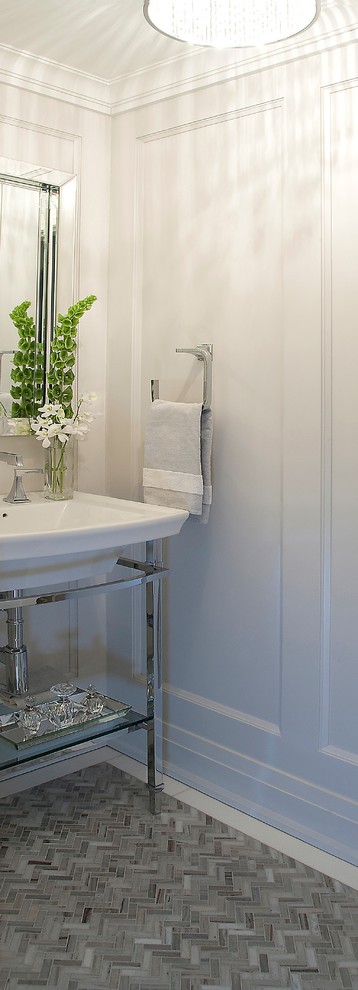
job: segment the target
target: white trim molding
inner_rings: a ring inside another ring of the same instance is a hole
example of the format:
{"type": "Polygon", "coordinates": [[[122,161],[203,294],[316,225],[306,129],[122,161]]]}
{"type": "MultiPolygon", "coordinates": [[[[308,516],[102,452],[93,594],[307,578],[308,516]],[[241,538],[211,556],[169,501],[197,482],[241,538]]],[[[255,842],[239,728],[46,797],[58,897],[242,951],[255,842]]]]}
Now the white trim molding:
{"type": "Polygon", "coordinates": [[[281,736],[280,728],[277,724],[231,707],[208,698],[164,683],[163,686],[163,692],[171,697],[205,709],[209,713],[214,712],[227,718],[233,719],[259,730],[277,736],[281,736]]]}
{"type": "Polygon", "coordinates": [[[255,73],[340,47],[344,47],[358,40],[358,26],[357,5],[349,0],[327,0],[318,22],[308,32],[280,44],[258,50],[249,49],[214,52],[199,48],[188,49],[172,58],[168,58],[114,78],[103,78],[42,57],[38,57],[4,44],[0,45],[0,79],[3,83],[109,115],[121,113],[255,73]]]}
{"type": "MultiPolygon", "coordinates": [[[[148,67],[130,75],[119,77],[111,83],[111,105],[113,114],[120,113],[186,94],[190,92],[226,82],[315,55],[339,47],[343,47],[358,40],[358,17],[346,27],[334,23],[334,16],[330,17],[326,29],[318,33],[318,28],[308,37],[303,36],[301,40],[294,39],[259,51],[253,49],[243,50],[243,54],[238,57],[236,50],[217,59],[217,64],[213,66],[213,57],[209,57],[206,50],[191,51],[185,58],[168,60],[160,65],[148,67]]],[[[332,3],[331,10],[336,6],[332,3]]]]}
{"type": "Polygon", "coordinates": [[[211,739],[177,726],[164,723],[164,752],[163,771],[191,786],[203,791],[203,780],[208,794],[242,811],[314,845],[353,864],[358,865],[356,840],[358,819],[358,802],[319,785],[277,768],[261,759],[253,759],[242,753],[221,745],[211,739]],[[220,786],[217,770],[220,765],[220,786]],[[190,752],[190,765],[187,757],[190,752]]]}
{"type": "Polygon", "coordinates": [[[322,505],[321,516],[321,629],[319,737],[319,748],[322,753],[353,764],[358,764],[358,753],[354,754],[342,747],[334,745],[331,740],[332,692],[332,653],[332,537],[333,515],[332,495],[333,483],[333,368],[334,331],[332,303],[332,286],[334,282],[334,273],[332,269],[333,224],[332,207],[332,172],[334,160],[331,129],[332,98],[335,94],[347,92],[358,87],[357,76],[321,87],[322,180],[321,187],[322,219],[322,425],[321,472],[322,505]]]}
{"type": "Polygon", "coordinates": [[[78,105],[84,108],[107,114],[111,114],[111,89],[109,81],[76,70],[48,59],[36,57],[30,54],[5,45],[0,45],[0,82],[17,88],[72,104],[78,105]]]}
{"type": "MultiPolygon", "coordinates": [[[[217,743],[203,733],[194,730],[163,721],[163,773],[186,785],[194,788],[258,820],[283,831],[349,863],[358,866],[357,845],[358,803],[314,782],[306,780],[275,767],[262,759],[252,758],[243,753],[217,743]]],[[[113,748],[141,762],[145,762],[144,742],[142,734],[134,733],[125,738],[123,734],[112,736],[111,744],[113,748]]]]}

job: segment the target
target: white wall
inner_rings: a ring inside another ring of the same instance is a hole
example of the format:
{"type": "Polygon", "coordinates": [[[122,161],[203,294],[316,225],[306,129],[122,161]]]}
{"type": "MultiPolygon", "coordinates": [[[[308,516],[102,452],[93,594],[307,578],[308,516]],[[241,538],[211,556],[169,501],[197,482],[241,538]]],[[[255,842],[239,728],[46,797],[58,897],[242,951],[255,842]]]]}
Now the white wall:
{"type": "MultiPolygon", "coordinates": [[[[356,367],[358,150],[358,61],[356,44],[305,57],[183,94],[113,118],[112,139],[111,234],[108,360],[108,431],[109,493],[136,498],[140,492],[143,433],[151,377],[159,378],[161,397],[184,400],[201,396],[201,366],[175,352],[175,347],[214,342],[214,499],[208,527],[189,521],[180,537],[170,541],[165,674],[165,769],[177,778],[357,864],[357,777],[358,746],[355,716],[358,692],[357,639],[358,484],[356,367]]],[[[120,650],[114,627],[114,606],[109,606],[109,654],[117,663],[120,650]]],[[[132,754],[139,738],[131,737],[132,754]]]]}
{"type": "MultiPolygon", "coordinates": [[[[95,391],[99,394],[102,413],[80,453],[80,484],[83,490],[103,491],[105,483],[105,427],[104,404],[106,360],[109,194],[110,152],[110,119],[108,115],[66,103],[61,100],[18,89],[13,85],[0,84],[0,132],[2,157],[27,162],[76,175],[78,180],[78,228],[76,250],[76,269],[74,277],[74,294],[77,299],[94,292],[98,299],[91,312],[85,315],[79,348],[78,377],[78,391],[95,391]]],[[[26,440],[26,450],[31,442],[26,440]]],[[[5,440],[9,445],[15,441],[5,440]]],[[[69,298],[68,305],[74,300],[69,298]]]]}
{"type": "MultiPolygon", "coordinates": [[[[356,654],[357,491],[358,487],[355,314],[357,310],[357,50],[354,31],[332,26],[318,53],[309,55],[303,40],[276,60],[274,53],[214,72],[201,54],[194,89],[186,76],[175,89],[166,64],[163,99],[154,85],[140,107],[142,76],[135,77],[133,92],[112,90],[119,107],[134,105],[136,110],[110,118],[107,87],[91,78],[78,80],[89,91],[80,99],[49,66],[39,65],[32,81],[19,60],[19,85],[0,85],[2,155],[74,173],[80,178],[77,297],[94,291],[100,298],[81,329],[78,388],[107,394],[107,409],[81,450],[80,488],[128,497],[140,496],[143,431],[151,376],[160,378],[162,397],[183,400],[201,395],[201,367],[174,350],[206,340],[214,342],[214,502],[208,527],[191,522],[169,548],[170,577],[166,605],[165,768],[175,776],[357,864],[356,770],[358,755],[355,714],[358,685],[356,654]],[[107,255],[109,204],[111,209],[110,251],[107,255]],[[107,278],[110,286],[107,336],[107,278]],[[108,184],[112,136],[111,189],[108,184]]],[[[127,597],[120,634],[115,629],[119,609],[110,595],[108,607],[108,667],[127,684],[139,665],[131,640],[133,611],[127,597]]],[[[80,655],[94,662],[104,643],[103,603],[91,601],[80,610],[80,655]]],[[[35,631],[38,663],[53,650],[59,662],[63,651],[61,618],[49,644],[43,609],[35,631]]],[[[24,440],[27,455],[37,457],[35,441],[24,440]]],[[[140,734],[133,735],[127,745],[135,754],[140,734]]],[[[140,676],[134,694],[144,693],[140,676]]]]}
{"type": "MultiPolygon", "coordinates": [[[[79,486],[83,491],[101,492],[105,491],[105,401],[108,253],[110,147],[110,115],[67,103],[55,98],[18,88],[12,76],[12,85],[0,84],[0,133],[1,153],[3,157],[73,174],[77,176],[77,204],[78,212],[73,295],[66,301],[68,306],[75,300],[93,292],[98,298],[91,312],[83,318],[79,345],[78,366],[78,392],[97,391],[99,398],[98,407],[102,414],[96,422],[88,438],[79,448],[79,486]]],[[[45,663],[66,671],[69,663],[75,668],[77,663],[77,647],[74,639],[77,621],[77,608],[64,605],[59,608],[28,610],[25,616],[25,640],[29,648],[30,673],[45,663]]],[[[86,636],[80,644],[80,667],[95,652],[97,658],[100,649],[95,639],[99,628],[102,653],[105,639],[103,602],[81,602],[79,608],[80,626],[86,630],[86,636]]],[[[3,437],[1,445],[4,449],[21,450],[29,467],[42,462],[42,451],[35,439],[3,437]]],[[[10,466],[0,464],[0,491],[9,490],[12,474],[10,466]]],[[[5,614],[1,623],[1,643],[6,641],[5,614]]]]}

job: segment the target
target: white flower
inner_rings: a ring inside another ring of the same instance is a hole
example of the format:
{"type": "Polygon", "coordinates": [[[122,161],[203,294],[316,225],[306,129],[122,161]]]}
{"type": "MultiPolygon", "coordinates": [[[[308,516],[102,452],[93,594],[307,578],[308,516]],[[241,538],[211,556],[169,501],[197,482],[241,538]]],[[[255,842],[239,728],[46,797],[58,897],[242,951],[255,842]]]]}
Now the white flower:
{"type": "Polygon", "coordinates": [[[83,404],[92,402],[97,398],[96,393],[88,393],[79,399],[76,411],[72,418],[66,417],[64,407],[59,403],[47,403],[42,407],[38,409],[39,413],[38,417],[31,420],[31,429],[44,448],[48,448],[56,438],[64,446],[73,435],[79,439],[84,439],[88,432],[90,424],[95,420],[93,415],[82,409],[83,404]]]}
{"type": "Polygon", "coordinates": [[[97,394],[94,392],[90,392],[82,395],[82,402],[88,403],[89,402],[95,401],[97,398],[97,394]]]}

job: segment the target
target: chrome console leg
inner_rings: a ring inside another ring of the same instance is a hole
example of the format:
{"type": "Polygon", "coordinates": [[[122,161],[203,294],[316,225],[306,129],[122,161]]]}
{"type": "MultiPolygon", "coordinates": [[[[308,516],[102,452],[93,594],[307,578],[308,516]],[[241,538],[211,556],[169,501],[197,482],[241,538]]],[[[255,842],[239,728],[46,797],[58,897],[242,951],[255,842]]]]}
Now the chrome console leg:
{"type": "MultiPolygon", "coordinates": [[[[23,615],[23,609],[20,607],[15,607],[7,610],[7,631],[8,641],[6,646],[0,649],[4,657],[6,676],[5,691],[11,696],[20,696],[24,694],[28,691],[28,670],[27,649],[24,643],[23,634],[23,628],[24,624],[23,615]]],[[[15,601],[17,597],[21,597],[22,591],[13,591],[12,596],[15,601]]]]}
{"type": "MultiPolygon", "coordinates": [[[[149,792],[149,803],[150,811],[154,814],[160,813],[162,781],[158,782],[158,777],[162,777],[162,649],[161,612],[161,584],[160,579],[146,582],[146,635],[147,657],[147,714],[148,718],[147,729],[147,780],[149,792]]],[[[146,563],[161,565],[161,540],[146,543],[146,563]]]]}

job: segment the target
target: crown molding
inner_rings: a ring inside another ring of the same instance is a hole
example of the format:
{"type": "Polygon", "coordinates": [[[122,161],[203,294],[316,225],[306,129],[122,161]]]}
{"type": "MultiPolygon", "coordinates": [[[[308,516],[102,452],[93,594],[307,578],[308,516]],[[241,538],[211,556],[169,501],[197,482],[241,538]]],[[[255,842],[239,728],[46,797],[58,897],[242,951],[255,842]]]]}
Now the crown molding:
{"type": "MultiPolygon", "coordinates": [[[[118,114],[176,97],[188,93],[296,61],[321,53],[346,46],[358,41],[358,15],[353,23],[339,27],[334,26],[329,30],[299,40],[293,39],[257,52],[251,49],[241,55],[230,60],[227,54],[225,63],[212,68],[213,57],[211,53],[210,59],[211,67],[208,69],[208,53],[200,49],[183,58],[175,66],[173,60],[118,78],[111,83],[111,114],[118,114]]],[[[336,5],[332,4],[330,9],[334,9],[336,5]]],[[[221,54],[222,61],[226,57],[221,54]]]]}
{"type": "Polygon", "coordinates": [[[90,110],[106,114],[111,114],[111,89],[109,80],[103,79],[80,71],[50,60],[33,56],[30,54],[5,45],[0,45],[0,82],[21,89],[64,102],[74,104],[90,110]]]}
{"type": "Polygon", "coordinates": [[[21,89],[100,113],[116,115],[265,70],[349,45],[358,40],[358,8],[355,0],[328,0],[321,17],[311,30],[277,45],[259,50],[247,49],[222,52],[184,46],[179,55],[111,80],[92,75],[48,59],[40,58],[0,43],[0,82],[21,89]]]}

